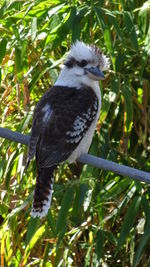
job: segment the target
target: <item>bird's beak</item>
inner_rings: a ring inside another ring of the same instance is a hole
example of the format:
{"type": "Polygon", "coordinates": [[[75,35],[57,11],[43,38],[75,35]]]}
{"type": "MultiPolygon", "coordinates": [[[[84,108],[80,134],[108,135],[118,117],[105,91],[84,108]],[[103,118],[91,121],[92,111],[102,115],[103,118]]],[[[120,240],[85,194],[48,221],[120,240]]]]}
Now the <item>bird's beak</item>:
{"type": "Polygon", "coordinates": [[[98,65],[97,67],[85,68],[85,71],[90,77],[91,78],[94,80],[104,80],[105,78],[104,74],[103,73],[99,68],[98,65]]]}

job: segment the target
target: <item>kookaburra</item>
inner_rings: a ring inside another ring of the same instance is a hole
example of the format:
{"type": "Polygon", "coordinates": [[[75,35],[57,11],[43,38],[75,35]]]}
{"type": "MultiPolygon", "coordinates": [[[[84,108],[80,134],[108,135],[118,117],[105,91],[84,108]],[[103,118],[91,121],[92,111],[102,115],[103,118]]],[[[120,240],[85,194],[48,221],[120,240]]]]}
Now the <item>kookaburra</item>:
{"type": "Polygon", "coordinates": [[[88,152],[99,116],[101,105],[101,94],[99,84],[99,80],[104,80],[104,75],[102,71],[109,68],[109,61],[100,50],[94,46],[90,46],[83,43],[83,42],[78,41],[72,45],[55,85],[47,91],[40,100],[37,105],[33,116],[32,129],[28,155],[28,164],[35,154],[36,156],[37,178],[31,215],[34,217],[42,217],[46,215],[50,206],[54,179],[53,173],[57,166],[59,164],[67,160],[70,164],[73,162],[83,154],[88,152]]]}

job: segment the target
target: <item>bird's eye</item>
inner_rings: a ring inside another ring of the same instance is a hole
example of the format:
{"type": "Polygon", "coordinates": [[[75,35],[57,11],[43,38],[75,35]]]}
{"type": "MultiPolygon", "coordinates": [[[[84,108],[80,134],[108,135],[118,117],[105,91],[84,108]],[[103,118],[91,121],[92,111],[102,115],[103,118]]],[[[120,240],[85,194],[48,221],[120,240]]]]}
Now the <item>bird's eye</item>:
{"type": "Polygon", "coordinates": [[[82,60],[80,63],[81,68],[82,67],[85,67],[88,63],[86,60],[82,60]]]}

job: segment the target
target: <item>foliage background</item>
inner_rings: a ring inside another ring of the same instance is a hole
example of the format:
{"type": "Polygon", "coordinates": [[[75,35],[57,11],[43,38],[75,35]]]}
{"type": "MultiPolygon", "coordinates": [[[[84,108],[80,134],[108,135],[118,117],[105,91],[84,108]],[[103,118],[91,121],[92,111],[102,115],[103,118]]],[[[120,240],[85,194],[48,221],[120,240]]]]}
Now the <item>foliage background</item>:
{"type": "MultiPolygon", "coordinates": [[[[0,10],[0,119],[2,127],[26,133],[30,133],[33,110],[39,99],[54,82],[57,78],[63,58],[72,43],[77,39],[100,46],[105,53],[111,58],[111,70],[106,75],[105,81],[101,83],[102,99],[102,108],[100,118],[90,151],[92,154],[150,172],[150,44],[150,1],[134,0],[90,1],[32,0],[8,1],[1,0],[0,10]]],[[[87,266],[150,266],[149,248],[150,244],[150,187],[137,181],[133,181],[126,177],[115,176],[115,174],[79,164],[68,165],[64,164],[57,169],[56,174],[52,205],[47,218],[41,220],[31,219],[30,214],[32,195],[35,182],[35,163],[30,164],[27,174],[23,174],[27,150],[27,147],[0,138],[0,193],[1,197],[0,214],[1,267],[8,266],[87,266]]]]}

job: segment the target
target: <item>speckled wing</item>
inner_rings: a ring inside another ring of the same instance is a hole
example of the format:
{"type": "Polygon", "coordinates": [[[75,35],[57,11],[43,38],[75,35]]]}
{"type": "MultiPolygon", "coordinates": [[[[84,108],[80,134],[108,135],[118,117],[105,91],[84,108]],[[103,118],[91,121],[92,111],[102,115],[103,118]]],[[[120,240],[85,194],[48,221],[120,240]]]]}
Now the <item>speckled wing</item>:
{"type": "Polygon", "coordinates": [[[36,152],[36,159],[38,167],[43,168],[47,168],[57,164],[66,160],[71,154],[79,144],[82,139],[90,126],[92,122],[95,118],[98,110],[98,105],[99,105],[97,97],[93,91],[90,87],[83,87],[80,89],[58,86],[54,86],[44,95],[38,104],[34,115],[31,138],[30,142],[29,157],[30,160],[36,152]]]}

